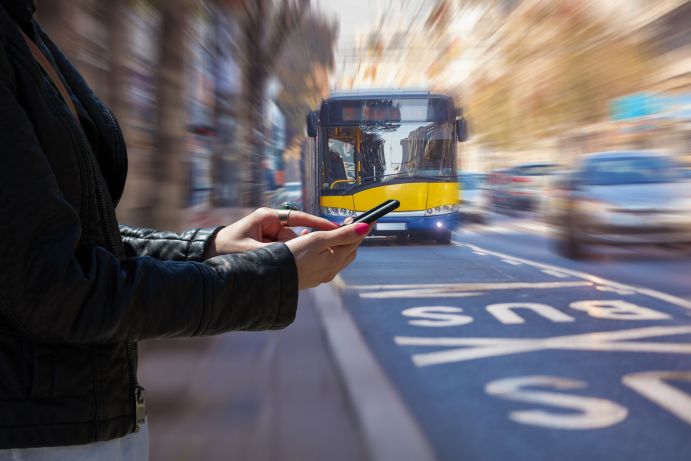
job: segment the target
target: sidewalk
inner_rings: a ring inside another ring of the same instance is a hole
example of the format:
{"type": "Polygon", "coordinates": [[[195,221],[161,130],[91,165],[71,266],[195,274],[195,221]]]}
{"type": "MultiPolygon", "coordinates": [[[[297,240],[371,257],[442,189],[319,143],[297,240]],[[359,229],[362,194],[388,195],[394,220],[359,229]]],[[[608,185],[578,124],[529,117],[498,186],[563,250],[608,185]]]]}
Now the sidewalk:
{"type": "Polygon", "coordinates": [[[145,342],[141,344],[139,379],[146,388],[152,461],[219,460],[273,461],[292,460],[366,460],[367,456],[359,428],[328,346],[312,295],[304,291],[300,297],[297,321],[288,329],[276,332],[237,332],[214,337],[145,342]]]}
{"type": "MultiPolygon", "coordinates": [[[[301,293],[296,322],[287,329],[273,332],[236,332],[213,337],[142,342],[140,346],[139,380],[147,390],[147,407],[152,461],[223,460],[267,461],[300,460],[367,460],[360,432],[331,353],[310,291],[301,293]]],[[[248,214],[252,209],[230,208],[212,209],[198,207],[185,210],[185,228],[206,227],[229,224],[248,214]]]]}
{"type": "MultiPolygon", "coordinates": [[[[152,461],[223,460],[250,461],[390,461],[428,461],[434,459],[432,451],[413,418],[371,353],[341,299],[342,280],[301,292],[296,321],[288,329],[271,332],[235,332],[214,337],[142,342],[140,346],[139,380],[147,390],[147,408],[152,461]]],[[[186,228],[207,227],[232,223],[252,210],[233,209],[198,209],[186,210],[186,228]]]]}

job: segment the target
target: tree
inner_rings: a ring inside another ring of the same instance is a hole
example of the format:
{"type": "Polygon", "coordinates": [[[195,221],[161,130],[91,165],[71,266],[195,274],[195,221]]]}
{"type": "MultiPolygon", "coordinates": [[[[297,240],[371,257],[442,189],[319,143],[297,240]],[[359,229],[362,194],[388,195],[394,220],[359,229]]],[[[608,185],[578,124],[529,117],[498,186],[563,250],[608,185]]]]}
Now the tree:
{"type": "Polygon", "coordinates": [[[155,192],[154,223],[158,228],[176,230],[181,227],[181,210],[184,204],[184,195],[187,191],[184,164],[184,149],[186,114],[184,103],[185,71],[185,61],[187,46],[185,38],[190,16],[194,11],[194,0],[156,1],[161,15],[160,44],[157,93],[158,113],[157,147],[154,157],[155,192]]]}
{"type": "Polygon", "coordinates": [[[288,119],[289,130],[290,134],[287,139],[287,144],[291,145],[296,135],[303,132],[306,112],[317,107],[321,100],[328,95],[328,72],[334,69],[334,46],[338,32],[337,24],[325,20],[313,12],[309,12],[298,28],[290,37],[275,67],[275,73],[281,83],[282,87],[277,103],[288,119]]]}
{"type": "MultiPolygon", "coordinates": [[[[506,150],[517,149],[529,149],[542,139],[553,138],[564,133],[607,118],[609,100],[644,88],[644,76],[651,74],[652,56],[641,38],[614,30],[607,20],[578,4],[567,0],[555,0],[554,2],[538,3],[518,16],[509,18],[500,47],[501,61],[487,61],[489,65],[496,66],[491,79],[479,79],[470,93],[470,112],[476,132],[490,145],[506,150]]],[[[478,69],[480,75],[489,69],[478,69]]]]}
{"type": "Polygon", "coordinates": [[[251,207],[261,205],[262,193],[263,128],[264,102],[266,86],[279,56],[292,32],[299,27],[309,8],[309,0],[243,0],[240,24],[243,51],[242,68],[241,136],[242,142],[240,146],[242,162],[246,174],[241,175],[243,182],[241,189],[241,205],[251,207]]]}

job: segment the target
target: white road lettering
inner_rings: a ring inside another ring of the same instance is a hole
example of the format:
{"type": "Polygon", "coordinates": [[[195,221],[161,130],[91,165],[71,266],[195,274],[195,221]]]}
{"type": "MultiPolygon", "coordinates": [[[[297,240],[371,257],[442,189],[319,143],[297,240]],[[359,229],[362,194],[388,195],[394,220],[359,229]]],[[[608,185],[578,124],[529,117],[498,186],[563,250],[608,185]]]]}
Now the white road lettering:
{"type": "Polygon", "coordinates": [[[570,303],[570,308],[586,312],[591,316],[597,318],[616,320],[633,320],[640,321],[663,320],[671,318],[667,314],[644,307],[622,300],[587,300],[570,303]]]}
{"type": "Polygon", "coordinates": [[[428,327],[446,327],[464,325],[473,322],[473,317],[458,314],[464,310],[462,308],[445,306],[427,306],[425,307],[415,307],[403,310],[402,315],[408,317],[419,318],[422,320],[412,320],[407,323],[415,326],[428,327]]]}
{"type": "Polygon", "coordinates": [[[486,306],[487,311],[493,315],[498,320],[504,324],[522,324],[526,321],[513,310],[520,309],[525,309],[530,310],[543,317],[554,322],[573,322],[574,318],[564,313],[549,305],[536,303],[499,303],[486,306]]]}
{"type": "Polygon", "coordinates": [[[395,343],[402,346],[454,347],[454,349],[417,354],[412,357],[413,363],[418,367],[473,360],[481,358],[504,356],[514,354],[548,350],[570,350],[624,352],[672,353],[681,354],[691,354],[691,343],[681,343],[640,341],[631,340],[687,334],[691,334],[691,326],[655,326],[625,330],[597,332],[537,339],[510,338],[398,337],[394,338],[395,343]]]}
{"type": "Polygon", "coordinates": [[[558,413],[539,409],[530,410],[512,411],[509,415],[509,419],[522,424],[558,429],[575,430],[582,430],[603,428],[617,424],[625,419],[628,413],[627,408],[608,400],[600,398],[571,395],[561,393],[536,390],[525,388],[537,386],[560,390],[579,389],[584,389],[588,385],[581,381],[551,376],[527,376],[496,380],[487,384],[484,390],[487,394],[508,400],[532,403],[556,407],[563,411],[558,413]],[[575,413],[563,413],[564,409],[573,411],[575,413]]]}
{"type": "Polygon", "coordinates": [[[623,384],[634,390],[654,402],[691,426],[691,396],[669,384],[668,381],[679,381],[691,383],[691,371],[649,371],[647,372],[639,372],[626,375],[622,378],[623,384]]]}

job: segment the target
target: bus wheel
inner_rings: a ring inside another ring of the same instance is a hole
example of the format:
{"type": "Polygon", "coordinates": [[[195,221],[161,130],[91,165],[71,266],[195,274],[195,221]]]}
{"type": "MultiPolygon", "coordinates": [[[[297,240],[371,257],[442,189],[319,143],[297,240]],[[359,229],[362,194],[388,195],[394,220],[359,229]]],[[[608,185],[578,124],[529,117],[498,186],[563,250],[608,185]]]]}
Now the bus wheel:
{"type": "Polygon", "coordinates": [[[451,233],[452,232],[448,231],[436,237],[436,241],[438,244],[447,245],[451,243],[451,233]]]}
{"type": "Polygon", "coordinates": [[[400,234],[397,234],[396,237],[396,243],[401,244],[403,244],[407,243],[408,239],[408,234],[404,233],[400,234]]]}

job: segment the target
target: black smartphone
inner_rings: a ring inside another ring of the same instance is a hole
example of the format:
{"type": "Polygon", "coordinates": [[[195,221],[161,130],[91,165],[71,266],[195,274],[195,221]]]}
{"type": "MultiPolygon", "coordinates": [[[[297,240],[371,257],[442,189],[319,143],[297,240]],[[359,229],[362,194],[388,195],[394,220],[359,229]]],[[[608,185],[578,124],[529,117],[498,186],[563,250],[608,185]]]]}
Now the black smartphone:
{"type": "Polygon", "coordinates": [[[366,223],[368,224],[373,222],[390,212],[396,209],[400,206],[400,202],[397,200],[386,200],[386,201],[367,211],[361,214],[355,218],[352,224],[361,223],[366,223]]]}

